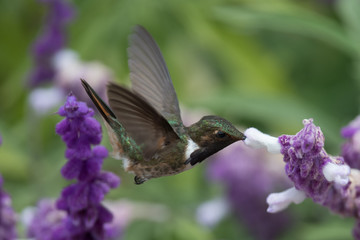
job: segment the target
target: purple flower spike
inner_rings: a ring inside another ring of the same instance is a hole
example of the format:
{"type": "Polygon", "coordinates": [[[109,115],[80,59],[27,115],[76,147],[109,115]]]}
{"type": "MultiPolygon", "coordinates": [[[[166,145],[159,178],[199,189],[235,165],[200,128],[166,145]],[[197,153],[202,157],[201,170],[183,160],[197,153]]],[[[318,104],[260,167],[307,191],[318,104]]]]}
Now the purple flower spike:
{"type": "Polygon", "coordinates": [[[336,181],[342,185],[346,185],[348,181],[346,177],[350,172],[348,167],[344,165],[344,161],[342,157],[333,157],[327,154],[323,147],[324,145],[324,137],[321,131],[320,127],[315,126],[312,119],[308,120],[303,120],[304,128],[294,136],[288,135],[283,135],[278,138],[281,145],[281,152],[284,156],[284,160],[286,164],[285,171],[288,176],[293,182],[296,189],[305,192],[307,196],[311,198],[316,202],[321,204],[325,201],[327,193],[332,186],[331,180],[336,181]],[[344,176],[344,179],[338,178],[338,176],[344,176]],[[333,174],[335,171],[339,175],[333,174]],[[344,170],[343,174],[339,173],[344,170]]]}
{"type": "Polygon", "coordinates": [[[291,203],[299,204],[307,197],[311,198],[316,202],[325,206],[342,215],[349,215],[351,211],[351,204],[344,204],[343,200],[355,192],[349,193],[350,189],[354,189],[354,183],[350,183],[350,167],[345,164],[342,157],[335,157],[328,155],[324,149],[324,137],[319,127],[314,126],[312,119],[302,121],[305,127],[294,136],[290,135],[283,135],[278,138],[276,143],[273,137],[262,133],[256,129],[250,128],[245,131],[246,138],[245,144],[251,147],[259,148],[260,147],[267,147],[268,151],[281,153],[286,164],[285,169],[286,175],[294,182],[294,187],[279,193],[273,193],[268,196],[267,201],[269,207],[267,211],[273,213],[278,212],[284,209],[291,203]]]}
{"type": "MultiPolygon", "coordinates": [[[[294,187],[279,193],[273,193],[268,196],[267,201],[269,205],[268,212],[274,213],[283,210],[292,202],[297,204],[303,201],[306,197],[310,197],[315,202],[327,207],[339,215],[356,218],[356,223],[352,233],[355,239],[360,240],[360,193],[359,146],[360,140],[359,134],[360,124],[360,117],[358,117],[346,127],[342,129],[342,136],[350,140],[343,145],[343,152],[345,160],[341,157],[335,157],[328,155],[324,149],[324,137],[319,127],[314,126],[312,119],[303,121],[305,127],[294,136],[284,135],[279,137],[280,152],[284,155],[284,160],[286,164],[285,170],[288,176],[294,182],[294,187]],[[350,169],[349,165],[354,167],[350,169]],[[350,165],[345,164],[346,161],[350,165]]],[[[244,132],[247,137],[246,145],[254,147],[274,145],[273,139],[267,135],[257,131],[248,131],[249,129],[244,132]]]]}
{"type": "Polygon", "coordinates": [[[62,136],[63,141],[67,144],[68,148],[65,155],[69,160],[62,169],[63,176],[67,179],[71,179],[76,178],[80,180],[84,180],[96,176],[100,171],[103,159],[103,158],[107,157],[107,151],[103,146],[98,146],[91,149],[91,144],[96,144],[100,143],[102,137],[101,130],[101,126],[92,116],[94,115],[94,111],[86,106],[86,104],[82,102],[77,102],[75,96],[70,94],[64,106],[60,107],[58,114],[65,117],[67,117],[57,124],[56,129],[56,133],[62,136]]]}
{"type": "Polygon", "coordinates": [[[101,171],[103,159],[108,156],[107,150],[102,146],[91,146],[94,144],[100,144],[102,136],[101,131],[101,126],[93,117],[95,112],[83,102],[78,102],[74,96],[70,94],[67,98],[66,103],[59,109],[58,114],[66,118],[57,124],[56,129],[56,133],[60,135],[68,147],[65,154],[69,161],[64,166],[61,171],[64,178],[69,179],[76,179],[77,182],[65,188],[62,193],[56,204],[57,208],[65,211],[67,215],[61,225],[53,234],[51,239],[60,240],[93,240],[101,240],[106,239],[108,229],[105,225],[112,221],[112,215],[101,203],[107,193],[110,189],[115,188],[119,185],[120,180],[115,174],[101,171]]]}
{"type": "Polygon", "coordinates": [[[3,180],[1,174],[0,177],[0,239],[5,240],[12,240],[16,239],[16,227],[15,229],[16,219],[15,214],[11,206],[11,199],[9,195],[3,190],[3,180]]]}
{"type": "Polygon", "coordinates": [[[65,29],[67,24],[74,15],[74,11],[71,5],[67,1],[63,0],[41,0],[42,3],[47,6],[48,10],[47,16],[44,21],[44,25],[43,30],[40,36],[36,39],[32,50],[34,57],[34,68],[30,74],[29,85],[32,87],[38,86],[42,83],[51,81],[55,75],[55,71],[52,63],[52,59],[56,52],[60,50],[65,47],[66,38],[65,29]]]}

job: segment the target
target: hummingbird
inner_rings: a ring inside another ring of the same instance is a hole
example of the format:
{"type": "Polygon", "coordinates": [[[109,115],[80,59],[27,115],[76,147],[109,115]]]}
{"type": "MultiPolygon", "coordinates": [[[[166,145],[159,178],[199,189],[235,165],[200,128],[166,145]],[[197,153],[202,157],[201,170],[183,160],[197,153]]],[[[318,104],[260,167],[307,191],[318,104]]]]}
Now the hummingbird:
{"type": "Polygon", "coordinates": [[[189,126],[184,126],[181,118],[179,105],[175,90],[162,54],[156,42],[144,27],[137,25],[129,38],[128,63],[130,71],[131,89],[125,87],[112,82],[107,85],[108,106],[85,80],[80,79],[85,90],[105,121],[105,125],[108,130],[110,142],[113,148],[113,158],[122,159],[125,171],[135,174],[134,180],[135,184],[141,184],[150,179],[177,174],[189,169],[227,146],[239,140],[245,140],[246,137],[227,120],[218,116],[204,116],[197,122],[189,126]]]}

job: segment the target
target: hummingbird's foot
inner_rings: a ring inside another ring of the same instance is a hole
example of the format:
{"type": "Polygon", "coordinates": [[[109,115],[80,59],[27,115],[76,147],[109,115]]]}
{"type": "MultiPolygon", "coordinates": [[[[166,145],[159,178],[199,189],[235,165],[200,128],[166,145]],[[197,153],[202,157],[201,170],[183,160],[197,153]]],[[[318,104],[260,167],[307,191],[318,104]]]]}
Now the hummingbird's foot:
{"type": "Polygon", "coordinates": [[[135,176],[134,179],[135,184],[138,185],[139,185],[145,182],[147,179],[139,177],[140,176],[135,176]]]}
{"type": "Polygon", "coordinates": [[[198,159],[192,158],[191,157],[185,161],[184,164],[186,165],[190,163],[191,165],[192,166],[193,166],[198,163],[202,162],[203,161],[198,159]]]}

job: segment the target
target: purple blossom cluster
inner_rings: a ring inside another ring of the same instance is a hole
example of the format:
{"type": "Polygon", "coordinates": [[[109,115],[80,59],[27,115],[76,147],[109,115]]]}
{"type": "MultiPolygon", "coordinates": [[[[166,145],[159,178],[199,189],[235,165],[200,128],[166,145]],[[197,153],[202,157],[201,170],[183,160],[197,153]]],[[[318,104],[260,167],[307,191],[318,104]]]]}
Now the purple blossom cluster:
{"type": "Polygon", "coordinates": [[[46,82],[51,81],[55,74],[55,71],[52,64],[52,59],[56,52],[64,48],[66,40],[65,27],[74,15],[74,11],[70,3],[64,0],[38,0],[47,6],[47,14],[44,20],[44,26],[41,34],[35,41],[32,48],[34,59],[34,68],[30,75],[29,86],[34,87],[46,82]]]}
{"type": "Polygon", "coordinates": [[[287,164],[286,171],[290,179],[292,179],[297,189],[304,191],[307,196],[311,197],[314,201],[323,205],[340,215],[357,218],[353,231],[353,235],[355,239],[360,240],[360,189],[359,152],[358,135],[360,128],[360,118],[358,117],[346,127],[342,129],[342,136],[349,140],[343,146],[343,157],[332,157],[326,154],[323,148],[324,142],[324,138],[319,128],[312,123],[312,120],[304,121],[304,129],[294,136],[280,136],[279,140],[282,146],[281,151],[284,155],[284,159],[287,164]],[[344,175],[338,166],[344,166],[348,167],[345,162],[353,168],[346,175],[349,177],[347,182],[340,178],[330,181],[328,173],[332,171],[340,175],[344,175]]]}
{"type": "Polygon", "coordinates": [[[27,229],[27,237],[38,240],[51,240],[54,232],[63,227],[63,222],[66,217],[66,212],[63,211],[56,208],[54,201],[49,199],[43,199],[38,202],[36,209],[27,214],[31,215],[30,219],[26,219],[28,224],[27,229]]]}
{"type": "Polygon", "coordinates": [[[356,196],[358,191],[354,187],[355,182],[350,177],[350,180],[331,178],[331,171],[341,175],[342,168],[346,173],[342,174],[347,177],[350,173],[349,169],[341,156],[337,157],[333,156],[327,154],[324,148],[324,137],[320,128],[314,125],[312,119],[308,120],[304,120],[304,128],[294,136],[286,135],[279,136],[279,141],[281,145],[281,152],[284,156],[284,160],[286,163],[285,171],[288,176],[293,182],[296,189],[305,193],[307,197],[312,198],[314,202],[321,204],[329,208],[336,213],[346,216],[359,216],[354,210],[358,207],[353,203],[354,199],[350,196],[356,196]]]}
{"type": "Polygon", "coordinates": [[[236,217],[247,226],[252,235],[259,239],[275,239],[288,228],[291,223],[289,214],[284,213],[273,215],[266,212],[267,206],[264,200],[268,194],[278,187],[286,187],[285,180],[278,171],[271,172],[266,166],[266,158],[268,155],[263,151],[257,151],[253,149],[245,147],[242,143],[235,143],[215,155],[210,163],[208,170],[208,174],[211,179],[222,182],[226,189],[227,198],[236,217]]]}
{"type": "Polygon", "coordinates": [[[105,224],[112,221],[112,215],[101,203],[106,193],[112,188],[116,188],[119,184],[120,179],[115,174],[101,170],[103,160],[108,154],[107,150],[102,146],[92,146],[100,143],[102,138],[101,131],[101,126],[93,117],[94,111],[88,107],[84,102],[78,102],[74,95],[69,95],[65,104],[58,111],[59,115],[65,117],[56,127],[56,133],[60,135],[67,146],[66,155],[68,161],[61,171],[64,178],[69,179],[76,179],[77,181],[63,190],[61,195],[56,204],[58,209],[64,210],[67,214],[63,226],[54,231],[53,239],[65,240],[75,239],[79,240],[106,239],[105,224]]]}
{"type": "Polygon", "coordinates": [[[5,240],[12,240],[16,239],[17,234],[16,233],[16,227],[15,229],[16,219],[15,214],[12,208],[11,203],[11,199],[9,195],[3,190],[3,179],[1,175],[0,176],[0,239],[5,240]]]}
{"type": "Polygon", "coordinates": [[[331,182],[327,181],[323,173],[323,169],[326,164],[332,162],[340,165],[345,163],[342,157],[333,157],[327,154],[324,148],[324,138],[321,128],[314,125],[312,119],[308,120],[304,120],[304,128],[295,135],[294,136],[288,135],[283,135],[278,138],[281,145],[281,154],[283,154],[286,165],[285,167],[285,171],[289,178],[293,181],[295,188],[304,192],[317,203],[323,203],[326,195],[332,184],[331,182]]]}
{"type": "MultiPolygon", "coordinates": [[[[328,155],[324,149],[324,137],[319,127],[314,125],[312,119],[308,120],[304,120],[304,128],[295,135],[284,135],[279,137],[280,151],[284,156],[284,160],[286,164],[285,171],[294,184],[294,188],[289,189],[283,192],[270,194],[267,200],[269,205],[270,212],[277,212],[286,208],[291,202],[298,203],[302,202],[305,197],[311,197],[313,201],[329,208],[334,212],[343,216],[352,217],[357,219],[353,232],[354,239],[360,240],[360,171],[356,168],[358,165],[358,145],[357,134],[358,134],[360,118],[357,118],[342,130],[342,135],[349,140],[344,144],[343,149],[344,157],[336,157],[328,155]],[[345,161],[355,168],[350,169],[345,161]]],[[[247,132],[251,140],[246,145],[253,146],[268,146],[269,138],[274,144],[272,137],[257,131],[252,130],[247,132]]]]}

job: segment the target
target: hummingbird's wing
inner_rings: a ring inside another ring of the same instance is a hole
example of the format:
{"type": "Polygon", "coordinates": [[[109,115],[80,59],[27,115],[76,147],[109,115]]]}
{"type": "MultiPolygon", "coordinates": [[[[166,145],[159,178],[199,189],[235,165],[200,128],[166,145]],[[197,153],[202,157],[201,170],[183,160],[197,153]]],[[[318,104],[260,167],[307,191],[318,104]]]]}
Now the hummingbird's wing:
{"type": "Polygon", "coordinates": [[[140,96],[121,86],[114,83],[109,83],[107,92],[109,100],[109,104],[113,112],[118,120],[124,127],[129,136],[142,148],[144,157],[146,159],[151,159],[157,151],[171,142],[180,139],[166,119],[161,115],[140,96]]]}
{"type": "Polygon", "coordinates": [[[165,62],[158,46],[150,34],[141,26],[137,25],[134,29],[134,33],[130,36],[129,41],[130,45],[128,49],[129,58],[128,62],[130,70],[130,76],[133,91],[139,94],[144,98],[162,115],[168,120],[178,135],[182,134],[184,127],[180,115],[179,103],[165,62]]]}
{"type": "Polygon", "coordinates": [[[135,140],[129,137],[125,129],[118,120],[116,116],[113,112],[101,98],[97,94],[91,86],[83,79],[81,79],[82,84],[85,90],[92,101],[105,121],[105,125],[107,128],[110,127],[111,131],[109,131],[110,142],[112,146],[114,151],[113,153],[116,157],[115,158],[121,157],[125,149],[127,150],[126,155],[131,158],[131,160],[135,162],[139,162],[143,160],[143,154],[142,150],[135,141],[135,140]]]}

